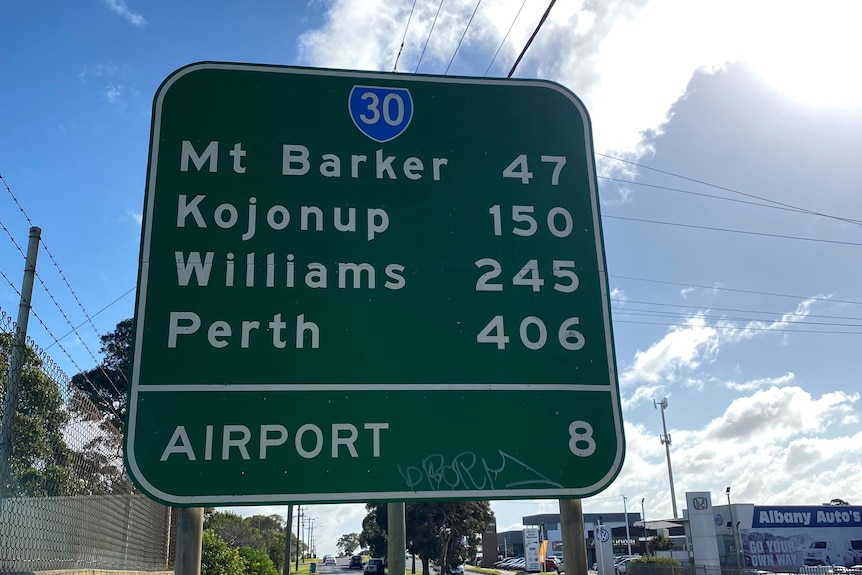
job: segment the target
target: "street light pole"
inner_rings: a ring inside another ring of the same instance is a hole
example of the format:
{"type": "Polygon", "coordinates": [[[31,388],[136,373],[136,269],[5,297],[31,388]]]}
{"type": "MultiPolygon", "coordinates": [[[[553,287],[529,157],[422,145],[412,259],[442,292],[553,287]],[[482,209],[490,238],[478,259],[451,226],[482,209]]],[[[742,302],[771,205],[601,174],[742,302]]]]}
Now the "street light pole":
{"type": "Polygon", "coordinates": [[[673,517],[674,519],[678,517],[677,509],[671,463],[670,454],[671,436],[667,432],[665,416],[665,410],[668,405],[667,398],[663,398],[661,402],[654,401],[654,408],[661,407],[661,411],[663,430],[663,434],[660,438],[662,443],[666,449],[666,455],[672,504],[673,517]]]}
{"type": "Polygon", "coordinates": [[[737,575],[742,572],[740,558],[741,552],[741,538],[737,537],[738,533],[738,526],[734,522],[733,511],[730,496],[731,487],[729,485],[726,489],[726,493],[728,504],[730,520],[731,535],[733,540],[733,547],[735,551],[737,570],[737,575]],[[733,531],[735,527],[736,532],[733,531]]]}
{"type": "Polygon", "coordinates": [[[632,556],[631,542],[631,538],[629,528],[629,523],[627,511],[627,498],[624,494],[622,496],[624,504],[624,516],[626,531],[627,545],[628,555],[632,556]]]}
{"type": "Polygon", "coordinates": [[[645,498],[641,498],[642,518],[642,526],[644,545],[644,550],[645,556],[649,554],[646,531],[646,525],[644,505],[645,498]]]}

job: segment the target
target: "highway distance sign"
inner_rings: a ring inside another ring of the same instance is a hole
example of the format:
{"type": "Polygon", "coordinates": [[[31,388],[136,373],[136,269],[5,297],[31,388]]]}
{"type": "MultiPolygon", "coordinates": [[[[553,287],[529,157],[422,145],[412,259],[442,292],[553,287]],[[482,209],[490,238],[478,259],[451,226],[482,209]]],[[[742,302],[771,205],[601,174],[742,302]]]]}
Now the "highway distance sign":
{"type": "Polygon", "coordinates": [[[584,105],[564,87],[547,81],[423,76],[222,63],[198,63],[178,70],[166,79],[155,95],[143,222],[126,448],[127,469],[140,489],[158,501],[181,506],[314,502],[586,497],[607,487],[622,467],[624,448],[590,125],[584,105]]]}

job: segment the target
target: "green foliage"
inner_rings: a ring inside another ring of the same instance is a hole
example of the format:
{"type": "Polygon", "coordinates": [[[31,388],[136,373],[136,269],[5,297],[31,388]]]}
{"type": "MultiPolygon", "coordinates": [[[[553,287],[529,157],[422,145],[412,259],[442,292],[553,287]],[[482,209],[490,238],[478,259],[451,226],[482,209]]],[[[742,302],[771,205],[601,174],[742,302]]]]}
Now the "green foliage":
{"type": "Polygon", "coordinates": [[[205,517],[204,528],[211,530],[222,538],[230,547],[237,548],[246,546],[255,549],[264,549],[264,541],[259,530],[250,522],[236,514],[228,512],[216,512],[205,517]]]}
{"type": "Polygon", "coordinates": [[[212,530],[206,528],[203,532],[201,568],[201,575],[245,575],[246,563],[237,549],[230,548],[226,542],[212,530]]]}
{"type": "Polygon", "coordinates": [[[651,549],[656,550],[668,550],[673,548],[673,542],[669,537],[665,536],[655,536],[649,540],[649,544],[651,549]]]}
{"type": "Polygon", "coordinates": [[[678,560],[671,557],[643,556],[632,560],[629,564],[627,569],[628,575],[682,575],[682,564],[678,560]]]}
{"type": "Polygon", "coordinates": [[[354,551],[360,547],[360,533],[348,533],[342,535],[338,540],[336,545],[342,556],[350,556],[354,554],[354,551]]]}
{"type": "Polygon", "coordinates": [[[265,551],[251,548],[246,546],[239,549],[239,553],[246,565],[245,571],[246,575],[278,575],[278,572],[269,556],[265,551]]]}
{"type": "Polygon", "coordinates": [[[451,566],[462,564],[470,558],[479,542],[479,538],[493,518],[489,503],[485,501],[474,502],[465,501],[461,502],[430,502],[407,505],[407,538],[411,542],[410,551],[434,559],[438,565],[451,566]]]}
{"type": "MultiPolygon", "coordinates": [[[[258,531],[262,545],[262,550],[265,551],[272,562],[276,570],[280,572],[283,568],[285,556],[285,534],[283,521],[280,515],[255,515],[244,519],[243,521],[258,531]]],[[[292,538],[293,545],[290,549],[295,549],[295,538],[292,538]]]]}
{"type": "MultiPolygon", "coordinates": [[[[257,515],[245,518],[230,512],[217,511],[213,508],[204,508],[204,528],[211,530],[220,536],[230,546],[236,548],[248,547],[252,549],[264,552],[268,557],[276,571],[280,573],[283,569],[285,558],[285,528],[282,517],[278,515],[257,515]]],[[[295,552],[297,540],[295,535],[291,532],[291,553],[295,552]]],[[[302,543],[301,551],[307,547],[302,543]]]]}
{"type": "MultiPolygon", "coordinates": [[[[12,417],[12,442],[8,474],[0,488],[5,495],[55,496],[77,494],[82,490],[83,483],[70,468],[71,452],[65,442],[63,431],[70,419],[64,408],[64,401],[57,384],[42,371],[43,361],[31,348],[26,347],[20,364],[21,368],[16,409],[12,417]]],[[[0,397],[5,397],[9,367],[14,340],[11,334],[0,333],[0,397]]]]}
{"type": "Polygon", "coordinates": [[[671,557],[653,556],[642,556],[632,560],[631,563],[656,564],[661,564],[678,566],[682,564],[680,561],[671,557]]]}
{"type": "MultiPolygon", "coordinates": [[[[130,317],[118,323],[114,331],[100,337],[101,343],[100,351],[105,355],[102,364],[88,371],[76,374],[71,381],[76,393],[89,399],[98,409],[101,415],[118,430],[123,430],[126,409],[127,391],[134,324],[130,317]]],[[[82,411],[82,415],[92,416],[93,415],[82,411]]]]}
{"type": "Polygon", "coordinates": [[[362,531],[360,534],[360,544],[363,548],[368,549],[372,557],[385,557],[388,549],[386,531],[386,504],[367,504],[366,508],[368,512],[362,523],[362,531]]]}
{"type": "MultiPolygon", "coordinates": [[[[494,518],[488,501],[466,502],[435,502],[407,503],[405,512],[406,532],[409,552],[420,556],[423,564],[423,572],[428,573],[430,559],[443,566],[454,566],[465,562],[473,553],[479,542],[481,535],[494,518]]],[[[385,504],[369,504],[367,517],[363,520],[363,530],[360,536],[360,543],[371,550],[372,556],[386,556],[386,530],[388,523],[385,504]]]]}

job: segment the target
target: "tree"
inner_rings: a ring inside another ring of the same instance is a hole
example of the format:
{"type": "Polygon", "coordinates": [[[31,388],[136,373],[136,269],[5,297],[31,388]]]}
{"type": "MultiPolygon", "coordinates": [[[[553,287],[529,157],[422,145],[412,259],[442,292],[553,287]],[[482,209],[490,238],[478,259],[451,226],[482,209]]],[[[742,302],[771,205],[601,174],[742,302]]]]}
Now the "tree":
{"type": "Polygon", "coordinates": [[[360,533],[348,533],[342,535],[338,540],[336,545],[342,556],[348,556],[353,555],[355,550],[360,547],[360,533]]]}
{"type": "MultiPolygon", "coordinates": [[[[264,552],[269,558],[275,570],[281,572],[283,568],[285,559],[285,525],[281,516],[276,514],[270,515],[256,515],[244,518],[234,513],[219,511],[207,506],[204,510],[204,528],[211,530],[220,536],[230,547],[237,548],[248,547],[257,551],[264,552]]],[[[291,550],[296,549],[297,537],[291,532],[291,550]]],[[[304,549],[306,545],[300,545],[304,549]]]]}
{"type": "Polygon", "coordinates": [[[268,554],[264,550],[253,549],[249,547],[243,547],[239,549],[239,553],[246,565],[245,570],[245,575],[278,575],[278,572],[268,554]]]}
{"type": "Polygon", "coordinates": [[[100,414],[118,430],[123,430],[126,411],[126,401],[133,336],[133,320],[129,318],[118,323],[114,331],[100,337],[101,343],[100,352],[105,355],[103,362],[98,366],[88,371],[76,374],[71,381],[76,394],[81,394],[89,399],[98,409],[100,414]]]}
{"type": "Polygon", "coordinates": [[[650,548],[656,550],[668,550],[673,548],[673,542],[669,537],[665,536],[657,536],[659,535],[653,537],[649,540],[650,548]]]}
{"type": "Polygon", "coordinates": [[[281,571],[284,563],[285,555],[285,527],[281,516],[277,515],[256,515],[243,519],[247,524],[258,531],[262,542],[262,550],[266,552],[273,564],[276,570],[281,571]]]}
{"type": "Polygon", "coordinates": [[[236,514],[228,512],[215,512],[205,516],[204,529],[210,529],[225,541],[227,545],[233,548],[239,548],[245,546],[257,549],[264,549],[263,538],[259,530],[250,522],[236,514]]]}
{"type": "Polygon", "coordinates": [[[362,523],[363,528],[359,538],[361,547],[368,549],[373,557],[385,557],[387,553],[386,520],[386,504],[367,504],[366,508],[368,512],[362,523]]]}
{"type": "MultiPolygon", "coordinates": [[[[58,386],[43,370],[43,361],[30,347],[26,347],[22,360],[16,409],[10,418],[12,442],[4,484],[0,486],[3,495],[55,496],[76,494],[81,491],[82,483],[71,468],[73,453],[66,444],[63,433],[69,421],[69,415],[64,409],[64,402],[58,386]]],[[[6,377],[15,340],[11,334],[0,333],[0,397],[5,397],[7,385],[6,377]]]]}
{"type": "MultiPolygon", "coordinates": [[[[437,502],[407,503],[405,512],[406,530],[409,552],[421,556],[424,574],[430,572],[430,559],[443,567],[459,565],[470,557],[471,550],[477,546],[481,535],[494,518],[488,501],[480,502],[437,502]]],[[[386,555],[386,531],[388,520],[385,504],[369,504],[367,517],[363,520],[363,531],[360,538],[364,545],[368,546],[374,555],[386,555]]]]}
{"type": "Polygon", "coordinates": [[[245,575],[245,562],[237,549],[230,548],[226,542],[212,530],[204,529],[202,536],[201,575],[245,575]]]}
{"type": "Polygon", "coordinates": [[[433,558],[443,568],[463,564],[478,544],[481,536],[493,518],[489,502],[485,501],[475,502],[464,502],[432,502],[409,504],[406,510],[407,536],[410,552],[419,554],[423,561],[423,572],[427,572],[426,557],[433,558]]]}

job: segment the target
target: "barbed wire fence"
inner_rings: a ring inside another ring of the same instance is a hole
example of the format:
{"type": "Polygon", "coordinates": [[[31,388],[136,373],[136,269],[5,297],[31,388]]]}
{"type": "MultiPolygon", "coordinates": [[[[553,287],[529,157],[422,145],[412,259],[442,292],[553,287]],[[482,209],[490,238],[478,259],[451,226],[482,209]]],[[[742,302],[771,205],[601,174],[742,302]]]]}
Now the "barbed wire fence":
{"type": "Polygon", "coordinates": [[[162,571],[173,568],[171,509],[150,500],[135,489],[124,468],[122,434],[90,400],[84,390],[77,388],[54,360],[35,342],[29,339],[24,350],[14,345],[16,326],[11,316],[0,307],[0,398],[4,399],[10,384],[10,364],[18,366],[18,395],[13,417],[3,418],[4,424],[11,422],[11,444],[2,451],[6,461],[0,462],[0,573],[79,569],[162,571]]]}

